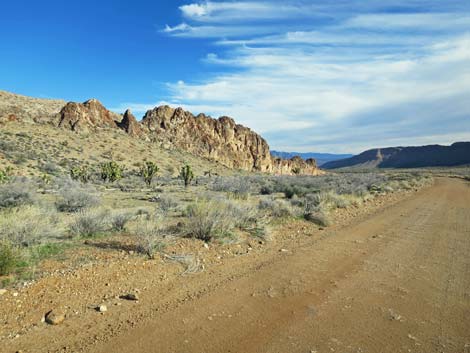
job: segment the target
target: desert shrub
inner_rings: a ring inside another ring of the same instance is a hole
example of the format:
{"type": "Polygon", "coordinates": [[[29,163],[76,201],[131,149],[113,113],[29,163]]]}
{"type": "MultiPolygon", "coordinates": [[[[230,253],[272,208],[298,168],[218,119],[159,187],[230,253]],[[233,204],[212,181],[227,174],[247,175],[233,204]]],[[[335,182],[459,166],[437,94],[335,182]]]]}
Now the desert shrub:
{"type": "Polygon", "coordinates": [[[0,209],[3,208],[17,207],[25,205],[31,205],[36,203],[36,199],[32,184],[28,181],[19,179],[11,181],[5,184],[0,185],[0,209]]]}
{"type": "Polygon", "coordinates": [[[126,225],[132,220],[134,216],[132,213],[125,211],[118,211],[113,213],[110,217],[110,221],[111,229],[114,231],[123,231],[126,229],[126,225]]]}
{"type": "Polygon", "coordinates": [[[321,211],[316,211],[318,212],[313,212],[305,213],[304,217],[306,220],[316,224],[320,226],[327,227],[331,225],[331,222],[329,218],[328,214],[321,211]]]}
{"type": "Polygon", "coordinates": [[[49,238],[55,238],[61,235],[61,230],[55,214],[50,211],[45,211],[35,206],[24,206],[19,208],[13,208],[5,211],[0,214],[0,239],[7,240],[17,246],[30,246],[40,243],[49,238]]]}
{"type": "Polygon", "coordinates": [[[44,173],[50,174],[54,175],[59,173],[60,169],[55,163],[51,162],[47,162],[43,164],[42,164],[40,168],[44,173]]]}
{"type": "Polygon", "coordinates": [[[164,246],[164,242],[163,238],[165,234],[165,229],[163,225],[162,218],[157,216],[155,217],[148,217],[138,220],[134,225],[132,229],[132,233],[136,236],[137,244],[137,250],[141,253],[147,255],[151,259],[153,259],[155,255],[155,252],[162,250],[164,246]]]}
{"type": "Polygon", "coordinates": [[[107,230],[109,222],[109,212],[99,209],[86,209],[78,212],[74,219],[69,226],[69,230],[72,235],[83,237],[90,237],[98,235],[103,233],[107,230]]]}
{"type": "Polygon", "coordinates": [[[59,196],[55,203],[58,210],[62,212],[76,212],[99,205],[100,200],[96,193],[96,190],[90,186],[86,186],[77,182],[69,181],[59,187],[59,196]]]}
{"type": "Polygon", "coordinates": [[[271,195],[274,191],[271,185],[263,185],[260,189],[260,194],[263,195],[271,195]]]}
{"type": "Polygon", "coordinates": [[[219,238],[231,235],[231,232],[235,226],[236,221],[230,211],[228,204],[221,200],[214,200],[198,200],[187,206],[185,213],[186,218],[185,229],[185,235],[206,241],[210,241],[214,238],[219,238]]]}
{"type": "Polygon", "coordinates": [[[250,183],[248,178],[238,177],[229,177],[231,178],[223,177],[217,177],[210,186],[210,190],[221,192],[226,192],[230,194],[235,198],[240,199],[247,199],[250,193],[250,183]]]}
{"type": "Polygon", "coordinates": [[[294,213],[292,207],[284,200],[270,198],[268,199],[261,199],[258,205],[258,208],[266,212],[271,216],[277,218],[281,218],[293,216],[294,213]]]}
{"type": "Polygon", "coordinates": [[[16,247],[10,242],[5,240],[0,240],[0,276],[10,275],[15,269],[22,258],[20,250],[16,247]]]}
{"type": "Polygon", "coordinates": [[[168,195],[161,195],[158,199],[159,208],[164,211],[169,211],[176,208],[178,206],[178,202],[177,199],[172,196],[168,195]]]}

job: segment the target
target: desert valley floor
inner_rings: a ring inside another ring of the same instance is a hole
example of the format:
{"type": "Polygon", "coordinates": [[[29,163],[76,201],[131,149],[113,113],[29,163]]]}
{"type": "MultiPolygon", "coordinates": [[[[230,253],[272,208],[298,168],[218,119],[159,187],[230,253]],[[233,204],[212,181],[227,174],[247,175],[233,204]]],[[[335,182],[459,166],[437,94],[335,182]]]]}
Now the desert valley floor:
{"type": "MultiPolygon", "coordinates": [[[[166,352],[170,353],[275,352],[470,352],[470,184],[460,179],[438,178],[433,186],[377,203],[375,208],[323,231],[314,225],[285,224],[282,230],[286,236],[262,248],[252,245],[253,250],[228,259],[199,273],[183,276],[159,272],[160,262],[154,263],[126,256],[121,261],[73,271],[64,277],[48,277],[17,293],[6,293],[2,301],[3,309],[37,311],[33,303],[58,302],[88,301],[89,309],[79,315],[72,312],[61,326],[40,325],[16,338],[2,341],[0,352],[166,352]],[[116,297],[123,283],[139,292],[139,301],[125,301],[116,297]],[[108,312],[97,313],[92,306],[103,301],[108,303],[108,312]],[[60,282],[60,290],[51,289],[60,282]],[[121,266],[121,276],[116,274],[121,266]]],[[[201,247],[209,255],[212,248],[201,247]]]]}

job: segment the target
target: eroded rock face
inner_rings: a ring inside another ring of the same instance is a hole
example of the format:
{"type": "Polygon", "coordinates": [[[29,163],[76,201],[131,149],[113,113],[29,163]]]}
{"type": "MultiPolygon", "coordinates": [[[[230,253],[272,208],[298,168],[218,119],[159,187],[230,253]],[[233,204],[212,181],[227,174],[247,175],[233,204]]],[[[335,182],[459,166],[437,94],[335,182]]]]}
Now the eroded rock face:
{"type": "Polygon", "coordinates": [[[290,159],[283,159],[276,157],[272,157],[273,161],[273,168],[272,173],[282,175],[292,175],[296,174],[303,175],[319,175],[324,173],[318,168],[315,159],[310,159],[304,160],[297,156],[290,159]]]}
{"type": "Polygon", "coordinates": [[[236,124],[234,120],[228,117],[222,117],[218,119],[213,119],[203,114],[195,116],[181,108],[174,109],[168,106],[161,106],[147,112],[142,121],[143,126],[148,130],[150,134],[158,139],[165,140],[178,147],[196,155],[216,161],[230,168],[252,171],[270,172],[272,168],[272,162],[268,144],[262,137],[242,125],[236,124]]]}
{"type": "Polygon", "coordinates": [[[121,119],[119,115],[109,111],[96,99],[91,99],[83,103],[68,102],[59,113],[58,122],[59,127],[70,129],[74,131],[80,131],[85,132],[99,128],[116,128],[121,119]]]}
{"type": "Polygon", "coordinates": [[[131,136],[136,137],[143,137],[145,134],[141,125],[137,120],[133,114],[131,112],[129,108],[124,114],[122,120],[116,124],[127,133],[131,136]]]}

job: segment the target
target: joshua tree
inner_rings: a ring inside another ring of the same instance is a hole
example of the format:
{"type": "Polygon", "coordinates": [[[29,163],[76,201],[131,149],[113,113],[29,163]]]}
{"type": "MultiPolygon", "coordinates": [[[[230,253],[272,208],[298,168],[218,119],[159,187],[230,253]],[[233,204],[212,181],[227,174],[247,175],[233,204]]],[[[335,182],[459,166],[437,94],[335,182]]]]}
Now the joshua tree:
{"type": "Polygon", "coordinates": [[[147,185],[150,186],[154,177],[155,177],[159,170],[158,166],[154,163],[150,161],[146,161],[142,166],[140,170],[140,173],[147,185]]]}
{"type": "Polygon", "coordinates": [[[102,180],[106,182],[107,181],[111,182],[111,183],[122,178],[123,168],[113,161],[101,164],[101,176],[102,180]]]}
{"type": "Polygon", "coordinates": [[[84,166],[80,167],[76,166],[70,169],[70,175],[73,180],[78,180],[82,182],[83,183],[87,183],[90,179],[90,174],[87,166],[84,166]]]}
{"type": "Polygon", "coordinates": [[[182,178],[184,182],[185,187],[188,187],[194,177],[194,174],[190,166],[190,165],[187,164],[181,168],[180,174],[180,178],[182,178]]]}

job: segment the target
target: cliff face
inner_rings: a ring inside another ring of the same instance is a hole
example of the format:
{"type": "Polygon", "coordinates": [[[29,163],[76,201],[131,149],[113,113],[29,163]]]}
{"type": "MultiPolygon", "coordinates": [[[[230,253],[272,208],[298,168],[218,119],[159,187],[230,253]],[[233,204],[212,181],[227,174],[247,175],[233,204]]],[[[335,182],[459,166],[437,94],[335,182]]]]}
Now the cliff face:
{"type": "Polygon", "coordinates": [[[196,117],[180,108],[174,109],[167,106],[162,106],[147,112],[142,121],[142,125],[148,130],[150,135],[169,142],[180,148],[202,157],[217,161],[229,168],[269,172],[271,168],[271,158],[268,144],[263,138],[246,127],[236,124],[233,119],[226,117],[214,119],[201,114],[196,117]]]}

